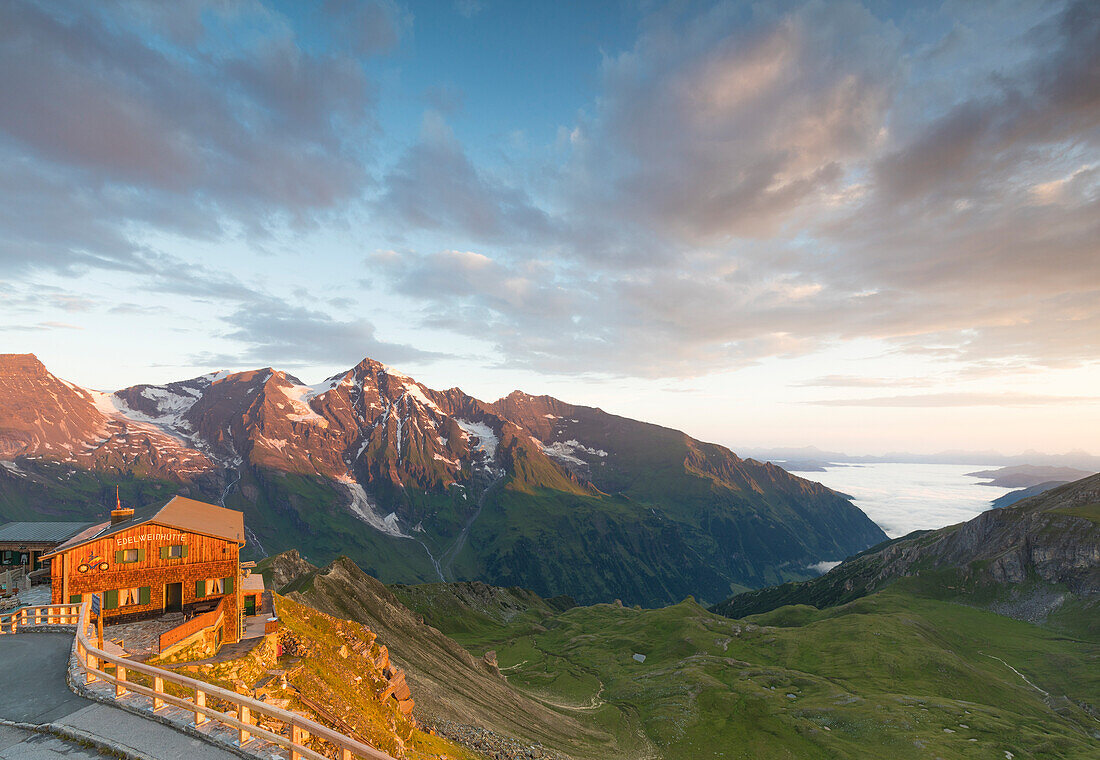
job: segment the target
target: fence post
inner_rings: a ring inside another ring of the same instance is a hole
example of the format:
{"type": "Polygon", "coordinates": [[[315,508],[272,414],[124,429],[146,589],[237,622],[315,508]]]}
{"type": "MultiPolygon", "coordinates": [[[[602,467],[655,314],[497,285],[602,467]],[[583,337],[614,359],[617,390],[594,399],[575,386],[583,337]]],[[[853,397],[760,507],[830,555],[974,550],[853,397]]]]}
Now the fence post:
{"type": "MultiPolygon", "coordinates": [[[[238,706],[238,720],[245,724],[250,724],[250,710],[248,706],[242,704],[238,706]]],[[[248,730],[240,727],[238,739],[238,746],[243,746],[251,740],[251,736],[248,730]]]]}
{"type": "Polygon", "coordinates": [[[85,677],[85,683],[91,683],[97,680],[97,676],[92,671],[93,668],[97,668],[99,663],[97,658],[85,650],[85,666],[86,670],[85,677]]]}
{"type": "Polygon", "coordinates": [[[41,608],[36,606],[34,609],[34,625],[37,626],[41,625],[41,608]]]}
{"type": "MultiPolygon", "coordinates": [[[[206,707],[206,693],[195,688],[195,707],[206,707]]],[[[210,719],[206,717],[206,714],[195,710],[195,725],[200,726],[210,719]]]]}
{"type": "Polygon", "coordinates": [[[115,694],[116,698],[123,696],[128,693],[125,685],[127,672],[125,667],[118,665],[116,668],[116,677],[117,681],[116,685],[115,694]]]}
{"type": "Polygon", "coordinates": [[[164,693],[164,685],[163,678],[159,676],[154,676],[153,681],[153,688],[154,694],[152,705],[152,708],[154,712],[166,706],[164,700],[155,695],[162,694],[164,693]]]}
{"type": "Polygon", "coordinates": [[[301,760],[301,754],[297,751],[298,747],[303,746],[305,741],[309,736],[309,733],[296,724],[291,723],[291,741],[290,756],[291,760],[301,760]]]}
{"type": "Polygon", "coordinates": [[[352,752],[345,747],[341,747],[340,752],[340,756],[341,760],[352,760],[352,752]]]}

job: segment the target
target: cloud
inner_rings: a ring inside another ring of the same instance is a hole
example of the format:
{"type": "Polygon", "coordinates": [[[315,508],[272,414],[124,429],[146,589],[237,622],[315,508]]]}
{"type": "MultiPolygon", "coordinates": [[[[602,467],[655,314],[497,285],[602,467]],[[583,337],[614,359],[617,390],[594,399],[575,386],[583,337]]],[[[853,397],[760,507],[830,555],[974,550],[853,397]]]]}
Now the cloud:
{"type": "Polygon", "coordinates": [[[1100,92],[1098,88],[1100,61],[1100,11],[1088,0],[1067,3],[1062,12],[1030,29],[1026,36],[1043,51],[1009,76],[991,76],[982,92],[976,93],[924,126],[916,137],[883,157],[875,167],[878,182],[886,198],[893,201],[948,200],[963,196],[983,197],[996,190],[995,184],[1033,170],[1034,165],[1047,166],[1067,144],[1100,147],[1100,135],[1095,128],[1100,117],[1100,92]]]}
{"type": "Polygon", "coordinates": [[[267,298],[244,306],[224,319],[230,327],[221,337],[240,343],[243,349],[232,354],[203,354],[192,358],[196,363],[210,365],[238,364],[243,361],[280,366],[299,366],[317,364],[342,364],[350,366],[367,356],[386,362],[405,362],[428,361],[442,358],[442,354],[420,350],[404,344],[386,342],[378,338],[371,323],[362,319],[341,321],[319,310],[293,305],[275,298],[267,298]]]}
{"type": "Polygon", "coordinates": [[[775,233],[792,212],[843,185],[848,163],[864,155],[880,134],[897,70],[881,62],[897,58],[900,35],[857,4],[807,4],[781,16],[761,7],[746,13],[722,3],[688,19],[656,13],[632,50],[606,59],[603,69],[604,88],[593,123],[581,126],[576,177],[591,184],[592,200],[621,220],[644,224],[678,241],[709,244],[737,237],[767,237],[775,233]]]}
{"type": "Polygon", "coordinates": [[[62,322],[54,321],[45,321],[34,324],[16,324],[0,325],[0,330],[17,332],[22,331],[46,331],[62,329],[67,330],[83,330],[84,328],[80,326],[62,322]]]}
{"type": "Polygon", "coordinates": [[[916,408],[978,407],[982,406],[1005,407],[1023,407],[1092,404],[1100,404],[1100,396],[1063,396],[1015,393],[936,393],[932,394],[877,397],[858,399],[833,399],[804,402],[811,405],[832,406],[844,406],[916,408]]]}
{"type": "Polygon", "coordinates": [[[419,138],[403,155],[382,180],[382,193],[375,205],[379,217],[406,228],[443,231],[453,238],[465,235],[481,240],[523,241],[545,236],[551,227],[549,216],[533,204],[523,190],[510,186],[474,166],[440,114],[430,110],[425,114],[419,138]]]}
{"type": "Polygon", "coordinates": [[[117,4],[58,3],[47,7],[16,1],[0,8],[0,101],[0,155],[19,177],[0,182],[0,207],[15,208],[0,223],[0,263],[9,267],[134,267],[138,233],[143,226],[201,238],[219,235],[226,218],[247,231],[261,232],[272,225],[302,222],[360,196],[370,179],[363,162],[372,131],[373,87],[349,51],[302,46],[283,17],[257,4],[245,3],[117,4]],[[28,219],[15,216],[33,204],[28,219]]]}
{"type": "Polygon", "coordinates": [[[798,387],[850,387],[854,388],[867,387],[914,387],[927,386],[932,384],[928,378],[891,378],[844,375],[827,375],[814,378],[797,384],[798,387]]]}
{"type": "MultiPolygon", "coordinates": [[[[428,327],[490,342],[503,364],[551,372],[678,377],[706,374],[777,357],[802,356],[848,340],[884,340],[896,352],[942,359],[952,373],[1092,363],[1100,354],[1100,15],[1096,3],[1019,0],[1010,13],[981,3],[873,11],[856,2],[647,4],[634,43],[604,55],[593,100],[561,126],[555,143],[538,147],[536,129],[495,155],[466,149],[447,122],[461,112],[461,95],[440,85],[423,91],[431,109],[411,144],[391,158],[377,155],[377,92],[364,60],[399,46],[412,21],[392,0],[357,3],[327,0],[305,34],[298,20],[260,2],[7,3],[0,10],[0,100],[0,184],[0,271],[20,275],[38,268],[71,277],[93,268],[108,270],[155,293],[185,296],[217,305],[233,321],[226,334],[272,361],[344,356],[343,344],[414,356],[410,347],[384,343],[346,300],[315,301],[345,314],[288,305],[252,283],[155,250],[152,239],[263,241],[283,231],[349,224],[348,207],[366,203],[373,233],[401,252],[374,256],[348,279],[391,285],[428,327]]],[[[818,378],[820,387],[876,387],[877,378],[818,378]]],[[[456,10],[474,15],[481,3],[458,3],[456,10]]]]}
{"type": "Polygon", "coordinates": [[[324,10],[331,18],[338,38],[360,55],[374,55],[392,50],[412,25],[412,15],[393,0],[324,0],[324,10]]]}
{"type": "Polygon", "coordinates": [[[454,0],[454,7],[457,13],[466,18],[471,18],[484,10],[486,3],[481,0],[454,0]]]}
{"type": "Polygon", "coordinates": [[[978,6],[882,19],[856,3],[806,3],[787,6],[679,5],[650,13],[630,50],[606,56],[594,107],[560,130],[559,159],[518,186],[503,184],[471,161],[441,120],[426,123],[425,133],[387,180],[383,209],[405,227],[452,230],[485,260],[476,268],[448,252],[404,251],[399,259],[369,266],[426,307],[429,325],[492,341],[505,364],[549,371],[686,377],[751,364],[768,357],[801,356],[850,339],[884,340],[896,351],[955,362],[950,372],[1088,364],[1100,356],[1100,83],[1100,14],[1095,3],[1022,3],[1013,15],[978,6]],[[977,51],[982,39],[1012,39],[1005,51],[977,51]]]}

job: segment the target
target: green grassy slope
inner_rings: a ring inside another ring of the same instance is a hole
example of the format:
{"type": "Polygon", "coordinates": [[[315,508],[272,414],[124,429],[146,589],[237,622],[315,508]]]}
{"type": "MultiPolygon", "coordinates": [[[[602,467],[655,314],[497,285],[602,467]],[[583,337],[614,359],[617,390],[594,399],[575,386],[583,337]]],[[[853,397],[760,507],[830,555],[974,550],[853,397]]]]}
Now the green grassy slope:
{"type": "MultiPolygon", "coordinates": [[[[558,711],[528,697],[510,686],[491,663],[472,655],[406,607],[381,583],[364,573],[353,563],[343,558],[324,568],[305,572],[280,590],[286,597],[342,620],[352,620],[369,626],[389,648],[393,661],[406,672],[416,703],[416,715],[434,726],[446,722],[483,727],[530,745],[536,742],[578,760],[598,760],[615,757],[631,757],[636,744],[632,737],[618,737],[602,726],[585,722],[568,711],[558,711]]],[[[499,599],[506,604],[485,604],[474,607],[464,602],[447,603],[442,595],[432,593],[430,585],[413,591],[427,607],[441,611],[444,618],[460,609],[470,611],[462,616],[476,628],[491,627],[505,606],[522,612],[524,603],[521,592],[500,591],[499,599]],[[442,604],[431,605],[432,597],[442,604]]],[[[541,609],[553,610],[547,603],[537,602],[541,609]]]]}
{"type": "Polygon", "coordinates": [[[197,487],[161,480],[111,472],[101,472],[75,469],[45,460],[22,459],[10,469],[0,466],[0,524],[10,521],[97,521],[109,519],[109,512],[116,504],[116,485],[123,504],[140,506],[165,500],[178,493],[202,498],[197,487]]]}
{"type": "Polygon", "coordinates": [[[492,647],[511,684],[623,737],[635,737],[639,757],[682,758],[1005,758],[1093,758],[1100,743],[1100,722],[1088,712],[1100,705],[1100,641],[1075,639],[991,613],[924,597],[907,588],[896,587],[827,611],[788,606],[756,618],[733,620],[710,613],[691,601],[654,611],[606,605],[578,608],[537,620],[522,617],[495,629],[453,634],[475,654],[492,647]],[[644,664],[632,660],[634,652],[646,655],[644,664]]]}
{"type": "Polygon", "coordinates": [[[544,595],[571,594],[584,604],[615,599],[651,606],[669,604],[689,594],[714,602],[740,590],[815,577],[809,566],[826,559],[840,559],[886,538],[883,532],[848,500],[821,485],[793,476],[773,465],[741,459],[724,447],[698,441],[681,432],[545,397],[533,397],[517,392],[493,405],[494,409],[550,444],[573,452],[565,461],[578,478],[593,483],[599,494],[545,486],[552,481],[541,477],[513,478],[489,499],[454,567],[465,578],[478,578],[494,584],[526,586],[544,595]]]}

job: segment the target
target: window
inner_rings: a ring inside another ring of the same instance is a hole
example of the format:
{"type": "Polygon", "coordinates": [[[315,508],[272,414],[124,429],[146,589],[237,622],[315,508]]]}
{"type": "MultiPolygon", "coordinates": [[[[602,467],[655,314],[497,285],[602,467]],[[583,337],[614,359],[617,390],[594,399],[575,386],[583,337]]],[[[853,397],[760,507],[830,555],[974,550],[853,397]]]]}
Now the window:
{"type": "Polygon", "coordinates": [[[219,578],[215,579],[208,579],[206,582],[206,593],[209,595],[226,593],[224,591],[224,579],[219,578]]]}
{"type": "Polygon", "coordinates": [[[188,555],[188,551],[186,545],[178,545],[164,546],[159,549],[161,559],[182,558],[186,558],[188,555]]]}
{"type": "Polygon", "coordinates": [[[149,604],[151,596],[151,587],[144,587],[117,589],[111,589],[104,591],[103,609],[110,609],[149,604]]]}
{"type": "Polygon", "coordinates": [[[145,557],[145,548],[138,548],[136,549],[128,549],[115,551],[115,564],[131,563],[144,561],[145,557]]]}

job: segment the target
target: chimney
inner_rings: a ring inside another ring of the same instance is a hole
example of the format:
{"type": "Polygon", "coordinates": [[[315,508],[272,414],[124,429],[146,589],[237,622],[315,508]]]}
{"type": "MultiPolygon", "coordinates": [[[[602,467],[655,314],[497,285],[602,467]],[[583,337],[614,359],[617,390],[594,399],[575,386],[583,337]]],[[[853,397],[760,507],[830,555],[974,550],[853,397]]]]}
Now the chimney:
{"type": "Polygon", "coordinates": [[[129,519],[133,516],[134,510],[130,508],[123,508],[121,504],[118,487],[116,484],[116,508],[111,511],[111,524],[112,526],[129,519]]]}

